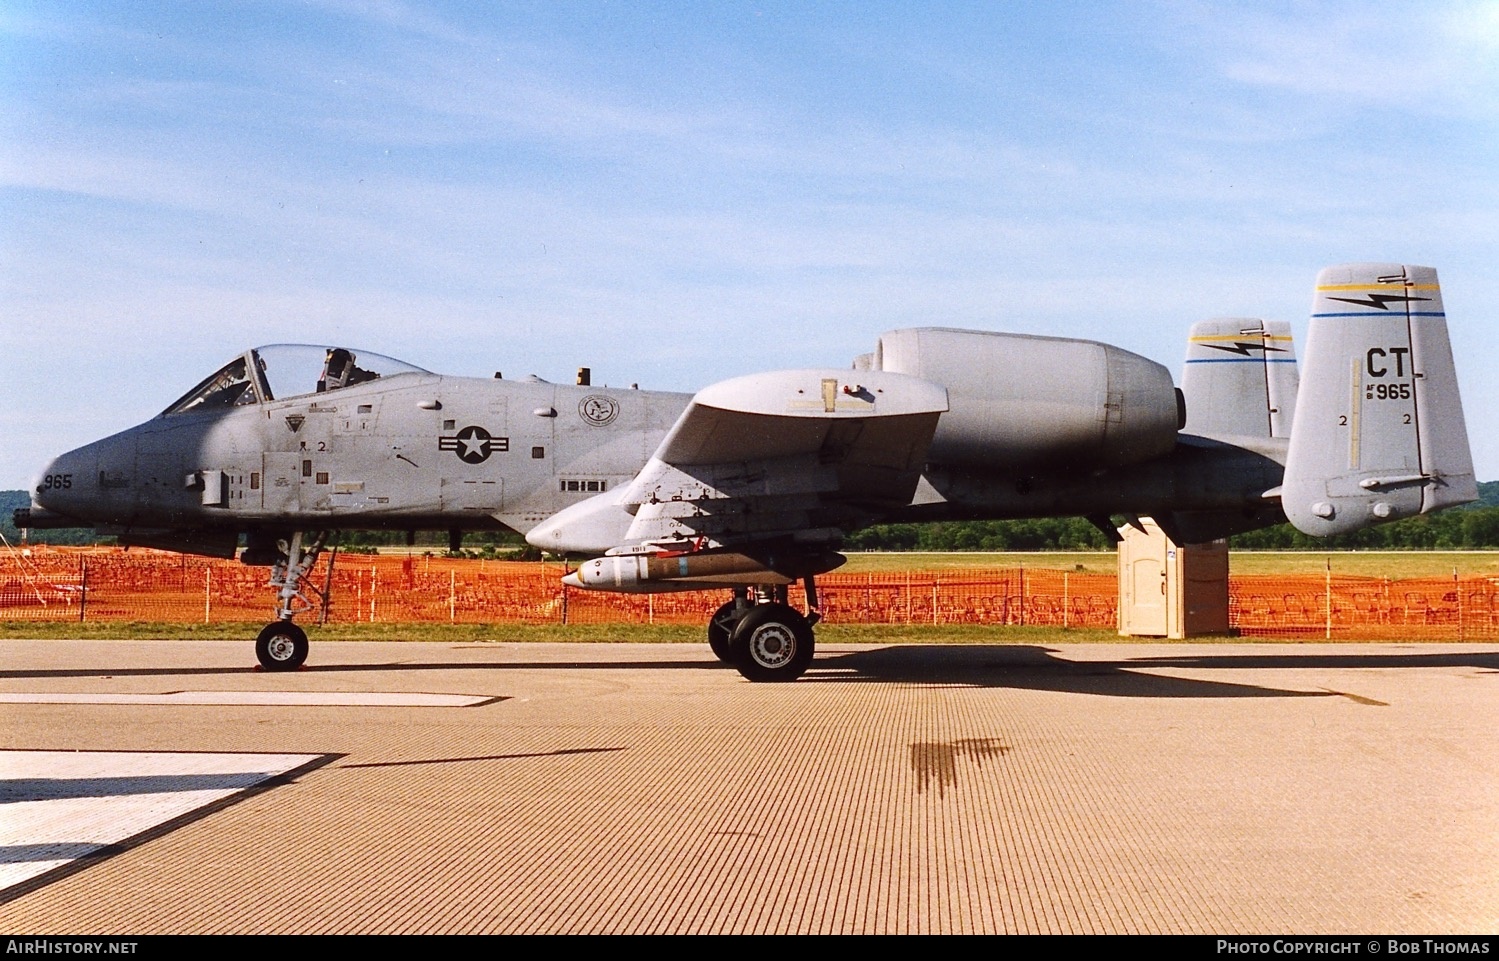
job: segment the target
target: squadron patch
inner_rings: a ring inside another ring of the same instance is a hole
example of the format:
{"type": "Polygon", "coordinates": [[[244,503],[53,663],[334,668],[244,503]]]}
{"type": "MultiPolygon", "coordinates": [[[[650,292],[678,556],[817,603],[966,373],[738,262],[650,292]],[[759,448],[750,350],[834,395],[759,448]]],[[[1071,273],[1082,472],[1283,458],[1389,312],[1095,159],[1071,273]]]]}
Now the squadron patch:
{"type": "Polygon", "coordinates": [[[619,413],[619,404],[611,398],[603,395],[588,395],[581,400],[578,408],[581,418],[590,425],[600,427],[606,426],[614,421],[619,413]]]}
{"type": "Polygon", "coordinates": [[[471,425],[459,430],[455,435],[438,437],[439,449],[445,451],[454,451],[463,462],[470,464],[478,464],[484,462],[494,452],[507,452],[509,448],[509,437],[493,437],[487,430],[479,426],[471,425]]]}

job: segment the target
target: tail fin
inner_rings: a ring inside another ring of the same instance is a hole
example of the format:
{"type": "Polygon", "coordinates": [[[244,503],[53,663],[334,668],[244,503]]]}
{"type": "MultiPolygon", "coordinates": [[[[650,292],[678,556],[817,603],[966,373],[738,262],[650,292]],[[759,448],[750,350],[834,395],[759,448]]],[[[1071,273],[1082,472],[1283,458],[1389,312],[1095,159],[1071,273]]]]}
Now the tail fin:
{"type": "Polygon", "coordinates": [[[1290,437],[1297,390],[1297,370],[1289,323],[1248,318],[1222,318],[1198,322],[1191,329],[1182,381],[1187,417],[1184,432],[1201,436],[1290,437]]]}
{"type": "Polygon", "coordinates": [[[1477,499],[1477,490],[1436,271],[1432,268],[1397,264],[1356,264],[1325,269],[1318,277],[1295,418],[1281,493],[1282,506],[1288,519],[1302,532],[1324,537],[1477,499]]]}

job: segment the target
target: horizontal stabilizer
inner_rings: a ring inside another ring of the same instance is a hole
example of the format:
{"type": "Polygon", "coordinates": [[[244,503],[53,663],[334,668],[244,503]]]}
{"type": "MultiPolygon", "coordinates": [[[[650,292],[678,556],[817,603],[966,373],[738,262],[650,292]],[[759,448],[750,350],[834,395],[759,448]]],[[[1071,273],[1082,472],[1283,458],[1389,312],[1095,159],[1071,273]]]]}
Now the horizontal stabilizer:
{"type": "Polygon", "coordinates": [[[1357,264],[1325,269],[1318,278],[1281,498],[1286,517],[1302,532],[1325,537],[1474,500],[1477,491],[1437,275],[1433,268],[1394,264],[1357,264]]]}

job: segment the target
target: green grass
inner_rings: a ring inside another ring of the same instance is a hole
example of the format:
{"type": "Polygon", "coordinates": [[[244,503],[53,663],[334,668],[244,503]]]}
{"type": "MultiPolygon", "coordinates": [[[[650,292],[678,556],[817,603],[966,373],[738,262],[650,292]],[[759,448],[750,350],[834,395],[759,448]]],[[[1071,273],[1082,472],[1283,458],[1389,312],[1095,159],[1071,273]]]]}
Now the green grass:
{"type": "MultiPolygon", "coordinates": [[[[434,641],[460,643],[565,642],[592,643],[705,643],[704,627],[694,625],[555,625],[375,623],[307,626],[312,641],[434,641]]],[[[1112,630],[968,625],[849,625],[826,623],[818,627],[818,638],[825,643],[883,643],[1010,644],[1097,642],[1119,640],[1112,630]]],[[[253,640],[261,625],[244,623],[197,625],[141,622],[114,622],[0,621],[0,639],[174,640],[253,640]]]]}
{"type": "MultiPolygon", "coordinates": [[[[468,644],[505,643],[624,643],[706,644],[703,628],[690,625],[466,625],[401,623],[397,624],[347,624],[308,627],[309,639],[314,642],[393,641],[468,644]]],[[[820,644],[1037,645],[1119,643],[1165,643],[1161,638],[1122,639],[1114,630],[1046,627],[977,625],[852,625],[823,622],[816,630],[820,644]]],[[[66,622],[0,621],[0,639],[167,640],[224,640],[251,643],[259,629],[259,624],[190,625],[137,622],[66,622]]],[[[1322,637],[1240,637],[1226,635],[1193,637],[1190,643],[1322,643],[1322,637]]],[[[1336,642],[1359,641],[1363,638],[1339,638],[1336,642]]]]}
{"type": "MultiPolygon", "coordinates": [[[[461,642],[538,641],[670,643],[704,640],[704,628],[690,625],[559,625],[388,623],[331,624],[324,626],[300,622],[311,639],[321,641],[394,641],[409,640],[461,642]]],[[[156,622],[127,622],[25,621],[0,621],[0,638],[55,639],[194,640],[253,639],[263,625],[256,623],[179,624],[156,622]]]]}
{"type": "MultiPolygon", "coordinates": [[[[1230,557],[1231,574],[1324,574],[1329,564],[1335,575],[1400,578],[1451,576],[1455,568],[1461,576],[1499,576],[1499,551],[1402,551],[1374,552],[1234,551],[1230,557]]],[[[884,573],[909,570],[952,570],[1026,567],[1097,574],[1117,574],[1117,555],[1113,552],[961,552],[939,553],[903,552],[849,553],[849,561],[835,573],[884,573]]]]}
{"type": "Polygon", "coordinates": [[[1499,551],[1399,551],[1377,552],[1246,552],[1232,552],[1230,559],[1231,574],[1322,574],[1330,567],[1333,574],[1396,579],[1407,578],[1451,577],[1455,571],[1462,577],[1499,576],[1499,551]]]}
{"type": "Polygon", "coordinates": [[[848,562],[833,573],[840,574],[888,573],[910,571],[931,571],[1014,568],[1018,567],[1055,569],[1091,573],[1114,574],[1117,570],[1116,554],[1111,552],[854,552],[847,554],[848,562]]]}

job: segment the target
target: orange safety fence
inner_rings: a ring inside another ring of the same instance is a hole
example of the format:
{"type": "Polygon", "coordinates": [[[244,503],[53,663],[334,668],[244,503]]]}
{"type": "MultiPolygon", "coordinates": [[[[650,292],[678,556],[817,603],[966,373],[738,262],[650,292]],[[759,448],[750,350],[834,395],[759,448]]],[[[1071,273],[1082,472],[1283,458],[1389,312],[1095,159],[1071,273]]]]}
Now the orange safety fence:
{"type": "MultiPolygon", "coordinates": [[[[319,589],[330,586],[331,604],[305,612],[301,622],[354,623],[701,624],[729,595],[723,590],[637,595],[570,589],[561,584],[562,566],[424,555],[337,555],[330,578],[327,552],[308,580],[319,589]]],[[[263,622],[272,619],[274,603],[267,567],[139,549],[35,547],[0,557],[0,620],[144,621],[174,623],[263,622]]],[[[1365,638],[1453,640],[1499,638],[1499,579],[1485,577],[1392,579],[1327,574],[1230,576],[1230,626],[1246,637],[1365,638]]],[[[1113,629],[1117,626],[1118,587],[1115,575],[1017,567],[993,569],[828,574],[818,578],[820,607],[829,623],[941,625],[978,624],[1113,629]]],[[[799,587],[792,587],[793,602],[801,603],[799,587]]]]}

